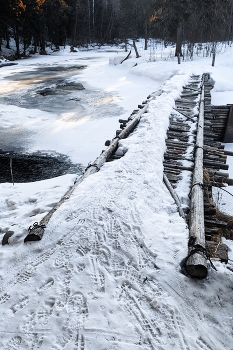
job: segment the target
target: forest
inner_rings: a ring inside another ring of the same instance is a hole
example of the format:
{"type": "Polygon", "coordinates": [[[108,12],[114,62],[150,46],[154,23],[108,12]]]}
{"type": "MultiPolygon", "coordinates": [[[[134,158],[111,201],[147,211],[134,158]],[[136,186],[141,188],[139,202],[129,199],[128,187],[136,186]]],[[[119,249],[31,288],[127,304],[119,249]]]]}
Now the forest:
{"type": "Polygon", "coordinates": [[[176,43],[176,55],[182,55],[182,43],[190,44],[207,42],[214,43],[221,41],[231,41],[233,37],[232,27],[233,23],[233,0],[0,0],[0,52],[3,44],[10,49],[11,38],[15,40],[16,50],[16,59],[24,55],[29,47],[33,47],[32,51],[46,54],[46,47],[49,45],[55,49],[62,45],[68,44],[72,47],[79,46],[87,46],[94,43],[99,45],[108,44],[124,43],[127,48],[127,41],[131,40],[135,41],[139,38],[145,38],[145,51],[147,48],[148,38],[160,38],[166,43],[176,43]]]}

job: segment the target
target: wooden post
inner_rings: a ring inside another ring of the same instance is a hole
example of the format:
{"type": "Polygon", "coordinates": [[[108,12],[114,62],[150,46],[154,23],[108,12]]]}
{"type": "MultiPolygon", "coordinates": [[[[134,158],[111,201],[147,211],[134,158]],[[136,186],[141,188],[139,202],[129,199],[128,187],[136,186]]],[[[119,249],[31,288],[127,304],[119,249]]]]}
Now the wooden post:
{"type": "Polygon", "coordinates": [[[188,257],[186,261],[186,270],[190,276],[195,277],[201,279],[206,278],[207,274],[207,264],[205,252],[205,238],[204,215],[203,176],[203,149],[204,113],[204,78],[203,83],[202,90],[199,113],[199,117],[197,129],[196,147],[195,156],[195,163],[193,175],[192,187],[191,192],[190,215],[189,234],[190,232],[189,247],[189,252],[188,257]]]}

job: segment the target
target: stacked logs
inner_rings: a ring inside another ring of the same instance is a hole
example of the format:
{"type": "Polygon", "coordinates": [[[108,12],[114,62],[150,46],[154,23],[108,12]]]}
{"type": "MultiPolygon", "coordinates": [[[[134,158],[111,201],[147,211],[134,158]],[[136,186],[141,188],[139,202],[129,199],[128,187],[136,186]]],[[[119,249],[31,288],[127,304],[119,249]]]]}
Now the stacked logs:
{"type": "Polygon", "coordinates": [[[183,90],[180,99],[177,100],[175,105],[174,112],[170,116],[170,123],[167,135],[166,145],[167,147],[164,157],[164,173],[175,189],[176,188],[177,182],[182,179],[182,172],[186,170],[192,172],[194,167],[194,161],[193,156],[187,153],[189,148],[194,146],[193,142],[194,138],[190,133],[194,123],[196,123],[196,116],[193,110],[197,104],[196,100],[200,92],[200,86],[201,80],[200,76],[192,76],[187,86],[183,87],[183,90]],[[183,164],[186,159],[185,165],[183,164]]]}
{"type": "MultiPolygon", "coordinates": [[[[200,152],[201,148],[204,176],[201,184],[193,179],[194,183],[190,186],[191,200],[191,213],[185,217],[189,221],[190,233],[190,238],[193,238],[196,243],[195,247],[199,246],[199,250],[196,255],[197,261],[201,260],[200,256],[204,257],[209,255],[213,258],[217,258],[223,262],[228,262],[227,246],[221,243],[221,237],[220,230],[226,227],[227,223],[216,219],[216,208],[212,200],[212,186],[223,187],[229,185],[233,185],[233,179],[229,179],[228,168],[226,161],[228,155],[233,155],[233,153],[224,150],[223,139],[226,132],[226,126],[228,119],[228,115],[232,110],[232,106],[217,107],[211,106],[211,96],[210,91],[213,87],[212,81],[208,74],[204,74],[201,81],[201,76],[192,76],[187,86],[184,87],[180,98],[176,102],[175,110],[170,117],[170,123],[166,141],[167,149],[164,155],[164,173],[174,189],[183,178],[183,171],[190,171],[191,174],[195,173],[196,152],[200,152]],[[201,237],[195,237],[195,231],[200,226],[196,225],[193,233],[191,232],[193,225],[192,220],[192,215],[198,205],[203,209],[203,225],[204,239],[197,244],[201,237]],[[196,144],[197,127],[202,128],[198,123],[197,116],[194,112],[194,107],[201,105],[200,99],[201,95],[203,100],[202,113],[204,117],[203,131],[203,142],[201,147],[196,144]],[[204,204],[192,203],[192,196],[198,186],[202,185],[203,197],[200,201],[204,204]]],[[[200,263],[196,262],[198,269],[192,263],[191,275],[200,278],[205,278],[207,273],[205,261],[200,263]]],[[[192,251],[191,247],[188,251],[192,251]]]]}

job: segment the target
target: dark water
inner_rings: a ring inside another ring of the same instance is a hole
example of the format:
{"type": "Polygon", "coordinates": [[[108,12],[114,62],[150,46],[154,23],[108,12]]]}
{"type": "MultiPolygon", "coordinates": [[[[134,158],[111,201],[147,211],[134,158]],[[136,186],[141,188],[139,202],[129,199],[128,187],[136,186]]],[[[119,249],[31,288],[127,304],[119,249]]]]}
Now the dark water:
{"type": "Polygon", "coordinates": [[[44,155],[36,154],[31,154],[31,155],[16,153],[11,153],[0,153],[0,183],[9,182],[21,183],[38,181],[47,179],[59,176],[66,174],[71,174],[73,173],[79,175],[83,172],[83,168],[81,164],[74,164],[70,161],[68,157],[60,154],[52,155],[54,156],[43,154],[44,155]]]}
{"type": "MultiPolygon", "coordinates": [[[[22,108],[29,109],[31,114],[35,110],[50,112],[56,115],[57,120],[61,119],[64,123],[64,113],[69,113],[72,117],[66,118],[65,122],[75,122],[88,115],[92,119],[102,118],[119,115],[122,109],[112,102],[112,94],[108,92],[86,88],[78,81],[78,77],[82,70],[86,68],[86,65],[75,64],[69,65],[52,65],[40,64],[42,65],[29,66],[27,70],[10,73],[6,78],[9,81],[17,82],[17,88],[9,93],[1,91],[0,98],[0,103],[4,105],[13,105],[22,108]]],[[[37,153],[32,155],[25,154],[29,151],[34,139],[40,134],[42,137],[46,130],[33,129],[23,124],[12,126],[8,128],[2,128],[0,123],[0,148],[4,152],[13,152],[12,157],[12,165],[14,180],[16,182],[28,182],[42,180],[70,173],[80,174],[84,167],[80,164],[72,164],[68,156],[64,155],[58,154],[53,150],[39,149],[37,153]]],[[[0,182],[12,182],[10,168],[10,155],[2,154],[0,150],[0,182]]],[[[46,114],[46,118],[50,117],[46,114]]]]}

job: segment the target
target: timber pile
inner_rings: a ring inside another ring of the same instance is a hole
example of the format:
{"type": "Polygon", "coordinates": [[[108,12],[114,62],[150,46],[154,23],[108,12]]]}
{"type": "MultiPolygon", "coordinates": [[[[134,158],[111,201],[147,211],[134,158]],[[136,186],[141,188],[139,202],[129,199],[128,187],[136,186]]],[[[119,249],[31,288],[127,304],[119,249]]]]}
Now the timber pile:
{"type": "Polygon", "coordinates": [[[226,134],[227,127],[231,113],[233,116],[233,106],[211,106],[211,98],[210,91],[213,87],[209,74],[204,74],[201,80],[201,76],[192,76],[187,85],[183,89],[180,99],[176,100],[176,105],[173,112],[170,116],[170,123],[166,141],[167,149],[164,155],[164,173],[174,191],[184,175],[184,171],[189,172],[192,179],[192,186],[190,183],[190,204],[188,208],[185,208],[186,218],[189,223],[190,234],[189,247],[189,254],[185,262],[186,266],[186,270],[191,276],[199,278],[205,278],[207,274],[207,269],[206,258],[210,257],[227,263],[228,259],[227,246],[221,243],[221,237],[223,230],[227,228],[228,223],[224,220],[220,220],[217,209],[212,200],[212,186],[221,187],[229,185],[233,185],[233,179],[229,179],[229,174],[225,171],[229,169],[226,163],[227,155],[233,155],[233,153],[225,151],[222,143],[226,134]],[[199,116],[195,115],[194,110],[199,104],[199,116]]]}
{"type": "Polygon", "coordinates": [[[164,172],[168,180],[170,181],[174,188],[176,188],[177,182],[182,179],[182,171],[193,171],[194,161],[192,154],[190,154],[190,146],[194,148],[194,139],[193,135],[190,135],[191,127],[193,130],[193,124],[196,124],[197,117],[193,111],[193,109],[197,104],[196,100],[200,92],[200,86],[201,80],[200,76],[192,76],[187,86],[184,87],[180,99],[176,100],[176,105],[173,112],[170,116],[170,125],[167,134],[167,139],[166,141],[167,149],[164,155],[164,172]],[[186,161],[184,166],[184,160],[186,161]]]}

